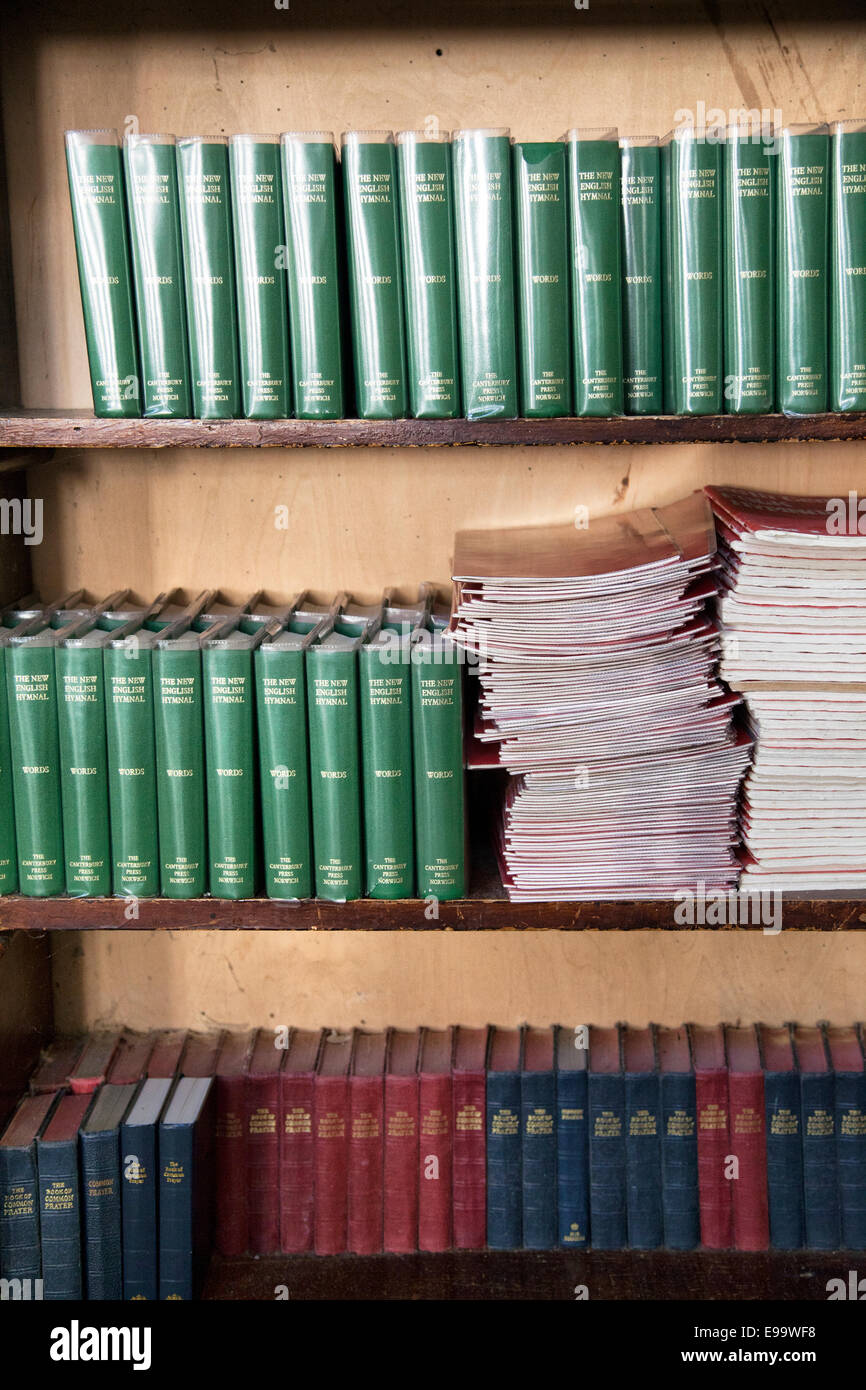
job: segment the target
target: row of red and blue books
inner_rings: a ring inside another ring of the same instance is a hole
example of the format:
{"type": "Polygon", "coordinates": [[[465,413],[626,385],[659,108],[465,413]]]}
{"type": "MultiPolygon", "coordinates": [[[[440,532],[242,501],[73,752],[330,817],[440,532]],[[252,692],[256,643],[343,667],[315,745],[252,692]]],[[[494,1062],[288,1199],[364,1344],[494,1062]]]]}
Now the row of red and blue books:
{"type": "Polygon", "coordinates": [[[197,1295],[212,1248],[227,1256],[314,1252],[324,1255],[459,1249],[866,1248],[866,1069],[861,1025],[577,1027],[390,1029],[382,1032],[273,1029],[219,1034],[107,1033],[58,1041],[46,1052],[0,1139],[0,1277],[41,1281],[44,1298],[189,1298],[197,1295]]]}

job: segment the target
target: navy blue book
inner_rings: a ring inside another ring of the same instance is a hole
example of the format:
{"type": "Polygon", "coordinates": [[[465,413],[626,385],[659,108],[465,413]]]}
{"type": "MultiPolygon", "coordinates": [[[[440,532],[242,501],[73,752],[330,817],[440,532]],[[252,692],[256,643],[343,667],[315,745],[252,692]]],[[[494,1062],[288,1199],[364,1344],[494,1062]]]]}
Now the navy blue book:
{"type": "Polygon", "coordinates": [[[83,1276],[81,1252],[81,1212],[78,1155],[78,1134],[93,1100],[92,1094],[67,1094],[61,1098],[37,1142],[43,1293],[44,1300],[80,1300],[83,1295],[83,1276]]]}
{"type": "Polygon", "coordinates": [[[191,1300],[197,1297],[203,1280],[213,1236],[213,1193],[212,1182],[215,1090],[212,1077],[183,1077],[177,1084],[159,1125],[159,1300],[191,1300]]]}
{"type": "Polygon", "coordinates": [[[79,1134],[80,1175],[83,1219],[85,1288],[87,1300],[121,1300],[123,1295],[121,1229],[120,1126],[137,1090],[136,1084],[121,1085],[107,1082],[100,1089],[79,1134]]]}
{"type": "Polygon", "coordinates": [[[590,1196],[590,1217],[593,1248],[616,1249],[626,1248],[628,1240],[626,1186],[625,1089],[622,1065],[620,1031],[618,1027],[590,1027],[588,1088],[589,1118],[590,1196]]]}
{"type": "Polygon", "coordinates": [[[660,1103],[660,1087],[653,1027],[637,1028],[624,1027],[622,1039],[625,1082],[626,1133],[626,1193],[628,1245],[634,1249],[655,1249],[663,1244],[663,1230],[660,1103]]]}
{"type": "Polygon", "coordinates": [[[854,1027],[828,1027],[826,1035],[834,1077],[836,1145],[842,1247],[851,1250],[866,1250],[866,1073],[859,1031],[854,1027]]]}
{"type": "Polygon", "coordinates": [[[662,1200],[664,1245],[675,1250],[694,1250],[700,1244],[700,1226],[697,1137],[696,1085],[688,1033],[685,1027],[658,1027],[656,1036],[659,1070],[661,1121],[662,1200]]]}
{"type": "Polygon", "coordinates": [[[487,1125],[487,1246],[494,1249],[515,1249],[522,1247],[522,1144],[520,1128],[521,1094],[520,1049],[520,1031],[496,1028],[491,1031],[488,1054],[486,1103],[487,1125]]]}
{"type": "Polygon", "coordinates": [[[121,1126],[122,1196],[123,1296],[125,1300],[156,1300],[158,1296],[158,1212],[157,1202],[158,1122],[175,1082],[170,1079],[147,1079],[121,1126]]]}
{"type": "Polygon", "coordinates": [[[21,1281],[19,1297],[37,1299],[38,1293],[33,1283],[41,1278],[37,1153],[36,1142],[57,1098],[56,1091],[22,1099],[0,1139],[0,1279],[21,1281]]]}
{"type": "Polygon", "coordinates": [[[808,1249],[838,1249],[841,1239],[836,1150],[834,1078],[821,1028],[797,1025],[794,1030],[794,1048],[800,1074],[803,1150],[805,1242],[808,1249]]]}
{"type": "Polygon", "coordinates": [[[554,1034],[552,1029],[527,1027],[523,1029],[521,1076],[522,1183],[523,1195],[522,1212],[523,1246],[528,1249],[553,1249],[557,1244],[556,1133],[556,1074],[554,1068],[554,1034]]]}
{"type": "Polygon", "coordinates": [[[575,1028],[559,1027],[556,1036],[558,1242],[564,1248],[587,1247],[590,1238],[589,1207],[588,1105],[587,1078],[587,1031],[585,1027],[575,1028]]]}
{"type": "Polygon", "coordinates": [[[777,1249],[799,1249],[803,1247],[805,1234],[800,1080],[794,1053],[790,1027],[759,1025],[758,1032],[764,1075],[764,1102],[766,1129],[768,1204],[770,1247],[777,1249]]]}

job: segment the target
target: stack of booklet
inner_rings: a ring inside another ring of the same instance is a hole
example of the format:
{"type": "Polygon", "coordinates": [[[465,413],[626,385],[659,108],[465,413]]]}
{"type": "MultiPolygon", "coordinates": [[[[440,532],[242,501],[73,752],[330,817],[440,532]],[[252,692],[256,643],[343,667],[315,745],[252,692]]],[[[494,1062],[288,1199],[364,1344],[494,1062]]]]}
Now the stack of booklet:
{"type": "Polygon", "coordinates": [[[866,520],[861,519],[857,498],[805,498],[713,487],[706,489],[718,521],[723,565],[720,610],[723,638],[721,673],[734,689],[744,692],[756,748],[754,762],[745,786],[742,829],[747,856],[743,885],[806,891],[866,887],[866,520]]]}
{"type": "Polygon", "coordinates": [[[724,692],[715,677],[718,635],[705,607],[717,590],[712,574],[716,549],[712,515],[704,496],[697,494],[674,505],[592,520],[587,529],[562,525],[458,533],[455,552],[456,640],[478,655],[481,694],[475,728],[476,763],[501,762],[511,773],[498,836],[503,881],[512,900],[666,897],[698,884],[721,889],[737,882],[735,794],[749,756],[749,740],[732,729],[732,711],[738,698],[724,692]]]}

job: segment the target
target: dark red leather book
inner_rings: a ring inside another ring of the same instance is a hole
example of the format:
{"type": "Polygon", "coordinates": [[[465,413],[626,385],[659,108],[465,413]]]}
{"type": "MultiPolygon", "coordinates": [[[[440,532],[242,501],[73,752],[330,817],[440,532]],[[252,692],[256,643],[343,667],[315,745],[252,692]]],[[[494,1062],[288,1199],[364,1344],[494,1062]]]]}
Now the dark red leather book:
{"type": "Polygon", "coordinates": [[[30,1079],[29,1086],[31,1094],[43,1094],[67,1087],[72,1073],[83,1051],[86,1041],[85,1036],[55,1038],[44,1052],[30,1079]]]}
{"type": "Polygon", "coordinates": [[[280,1107],[280,1071],[285,1051],[277,1047],[273,1029],[261,1029],[258,1034],[251,1059],[246,1096],[246,1149],[248,1206],[249,1251],[254,1254],[270,1254],[279,1251],[280,1225],[278,1112],[280,1107]]]}
{"type": "Polygon", "coordinates": [[[454,1041],[454,1029],[423,1029],[419,1062],[419,1156],[418,1249],[424,1251],[442,1251],[452,1248],[452,1088],[451,1065],[454,1041]]]}
{"type": "Polygon", "coordinates": [[[730,1152],[728,1108],[728,1079],[723,1026],[718,1025],[707,1027],[689,1024],[695,1070],[697,1125],[698,1170],[701,1242],[704,1247],[714,1249],[731,1249],[733,1239],[731,1182],[726,1175],[726,1160],[730,1152]]]}
{"type": "Polygon", "coordinates": [[[351,1252],[361,1254],[379,1253],[383,1248],[383,1137],[384,1073],[388,1036],[385,1032],[367,1034],[357,1030],[355,1036],[353,1058],[349,1081],[350,1127],[349,1136],[347,1249],[351,1252]]]}
{"type": "Polygon", "coordinates": [[[750,1025],[742,1027],[726,1026],[725,1037],[728,1065],[728,1082],[730,1125],[730,1154],[737,1160],[736,1177],[731,1183],[733,1245],[738,1250],[763,1250],[769,1247],[766,1131],[763,1075],[756,1027],[750,1025]]]}
{"type": "Polygon", "coordinates": [[[91,1093],[104,1083],[113,1058],[120,1043],[121,1036],[120,1031],[93,1033],[87,1040],[83,1050],[69,1078],[70,1089],[76,1094],[86,1094],[91,1093]]]}
{"type": "Polygon", "coordinates": [[[210,1077],[215,1075],[224,1040],[225,1033],[221,1030],[214,1032],[188,1034],[180,1067],[180,1074],[185,1077],[200,1079],[210,1077]]]}
{"type": "Polygon", "coordinates": [[[314,1222],[314,1250],[320,1254],[336,1254],[346,1251],[348,1190],[347,1180],[349,1131],[349,1073],[353,1040],[351,1035],[330,1032],[325,1035],[320,1051],[314,1089],[315,1199],[314,1222]]]}
{"type": "Polygon", "coordinates": [[[156,1038],[156,1033],[136,1033],[126,1030],[122,1035],[116,1052],[109,1067],[107,1081],[119,1084],[130,1084],[140,1082],[147,1073],[147,1066],[156,1038]]]}
{"type": "Polygon", "coordinates": [[[310,1251],[313,1246],[314,1179],[314,1149],[313,1126],[314,1084],[318,1054],[323,1035],[321,1031],[293,1030],[281,1073],[280,1163],[280,1249],[287,1254],[310,1251]]]}
{"type": "Polygon", "coordinates": [[[172,1030],[159,1033],[147,1065],[147,1078],[152,1079],[173,1079],[178,1072],[186,1043],[187,1035],[186,1030],[172,1030]]]}
{"type": "Polygon", "coordinates": [[[247,1183],[245,1133],[246,1091],[251,1053],[256,1034],[252,1032],[226,1033],[220,1050],[216,1066],[215,1213],[215,1244],[218,1251],[227,1256],[244,1254],[247,1250],[248,1232],[247,1183]]]}
{"type": "Polygon", "coordinates": [[[419,1030],[406,1031],[394,1030],[390,1034],[385,1080],[384,1195],[384,1248],[385,1252],[404,1253],[418,1250],[418,1217],[419,1089],[417,1068],[420,1038],[419,1030]]]}
{"type": "Polygon", "coordinates": [[[455,1249],[482,1249],[486,1243],[486,1059],[489,1028],[458,1027],[455,1031],[455,1044],[452,1071],[453,1136],[453,1237],[455,1249]]]}

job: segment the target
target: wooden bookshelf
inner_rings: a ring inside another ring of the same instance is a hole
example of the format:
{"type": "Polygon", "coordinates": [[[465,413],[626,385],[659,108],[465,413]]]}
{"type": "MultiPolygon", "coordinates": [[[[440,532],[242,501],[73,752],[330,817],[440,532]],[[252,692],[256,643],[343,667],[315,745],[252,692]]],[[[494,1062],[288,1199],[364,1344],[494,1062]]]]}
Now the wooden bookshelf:
{"type": "Polygon", "coordinates": [[[826,1282],[831,1278],[847,1278],[847,1270],[857,1268],[859,1256],[855,1252],[619,1251],[498,1251],[484,1250],[401,1255],[341,1256],[298,1255],[232,1259],[212,1257],[203,1296],[210,1300],[275,1300],[277,1290],[284,1287],[291,1300],[390,1300],[419,1299],[575,1301],[575,1286],[586,1286],[590,1300],[717,1300],[722,1296],[732,1300],[827,1301],[826,1282]]]}
{"type": "Polygon", "coordinates": [[[778,414],[763,416],[651,416],[645,417],[530,419],[491,421],[402,419],[386,421],[348,419],[336,421],[100,419],[85,411],[13,411],[0,412],[0,448],[29,449],[90,449],[373,448],[418,448],[482,446],[550,446],[635,444],[652,445],[863,441],[866,437],[866,413],[828,414],[793,418],[778,414]]]}

